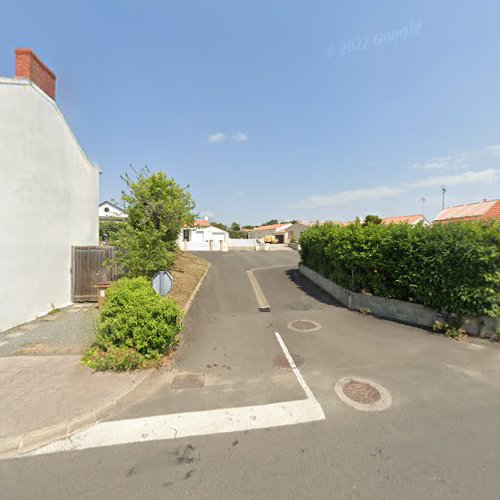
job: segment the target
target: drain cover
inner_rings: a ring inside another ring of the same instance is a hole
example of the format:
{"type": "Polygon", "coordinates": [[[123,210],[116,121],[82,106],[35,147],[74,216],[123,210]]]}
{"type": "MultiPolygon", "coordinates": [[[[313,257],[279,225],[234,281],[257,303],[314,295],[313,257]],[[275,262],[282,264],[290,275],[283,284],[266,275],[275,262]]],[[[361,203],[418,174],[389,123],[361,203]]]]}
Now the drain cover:
{"type": "Polygon", "coordinates": [[[205,374],[188,374],[184,375],[179,375],[175,376],[173,380],[171,385],[171,389],[195,389],[204,387],[205,378],[205,374]]]}
{"type": "Polygon", "coordinates": [[[288,328],[294,331],[303,332],[310,332],[318,330],[322,327],[320,324],[310,320],[295,320],[287,324],[288,328]]]}
{"type": "Polygon", "coordinates": [[[343,391],[345,395],[354,401],[359,403],[368,404],[373,404],[381,399],[381,395],[379,391],[374,387],[372,385],[355,380],[351,380],[343,385],[343,391]]]}
{"type": "Polygon", "coordinates": [[[392,398],[389,392],[379,384],[370,380],[352,376],[340,379],[335,385],[335,391],[338,397],[345,403],[361,411],[379,411],[387,409],[392,403],[392,398]]]}
{"type": "MultiPolygon", "coordinates": [[[[290,365],[287,358],[284,354],[280,354],[273,359],[273,365],[282,368],[290,368],[290,365]]],[[[295,354],[290,354],[294,362],[296,367],[303,365],[304,360],[302,356],[295,354]]]]}

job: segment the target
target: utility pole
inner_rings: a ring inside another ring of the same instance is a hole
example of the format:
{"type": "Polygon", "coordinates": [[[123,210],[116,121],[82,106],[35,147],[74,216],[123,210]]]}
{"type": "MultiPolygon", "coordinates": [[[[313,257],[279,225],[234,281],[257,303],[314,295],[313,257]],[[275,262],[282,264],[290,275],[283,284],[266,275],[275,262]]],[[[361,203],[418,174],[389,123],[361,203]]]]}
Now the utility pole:
{"type": "Polygon", "coordinates": [[[445,208],[445,194],[447,191],[446,187],[444,186],[441,187],[442,195],[442,210],[446,209],[445,208]]]}
{"type": "Polygon", "coordinates": [[[421,199],[422,204],[422,208],[421,215],[424,216],[425,206],[426,199],[427,198],[423,197],[421,199]]]}

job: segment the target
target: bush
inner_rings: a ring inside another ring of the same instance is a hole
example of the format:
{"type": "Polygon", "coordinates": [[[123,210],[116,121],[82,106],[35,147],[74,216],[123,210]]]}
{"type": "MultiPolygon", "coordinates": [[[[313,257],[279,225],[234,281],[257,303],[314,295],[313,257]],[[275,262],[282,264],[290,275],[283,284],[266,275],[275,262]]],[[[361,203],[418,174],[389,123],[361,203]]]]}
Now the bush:
{"type": "Polygon", "coordinates": [[[152,289],[149,279],[142,277],[136,278],[122,278],[111,285],[106,292],[106,301],[102,308],[99,320],[95,343],[86,354],[83,360],[87,365],[95,369],[129,369],[144,366],[151,362],[157,361],[177,343],[177,335],[181,329],[182,311],[173,299],[161,297],[152,289]]]}
{"type": "Polygon", "coordinates": [[[438,224],[428,228],[403,224],[380,225],[376,224],[353,224],[346,226],[327,224],[312,227],[303,233],[300,240],[302,263],[342,286],[356,292],[365,292],[380,296],[419,303],[444,312],[474,316],[487,315],[495,317],[500,313],[500,222],[494,221],[489,223],[468,221],[448,224],[438,224]]]}

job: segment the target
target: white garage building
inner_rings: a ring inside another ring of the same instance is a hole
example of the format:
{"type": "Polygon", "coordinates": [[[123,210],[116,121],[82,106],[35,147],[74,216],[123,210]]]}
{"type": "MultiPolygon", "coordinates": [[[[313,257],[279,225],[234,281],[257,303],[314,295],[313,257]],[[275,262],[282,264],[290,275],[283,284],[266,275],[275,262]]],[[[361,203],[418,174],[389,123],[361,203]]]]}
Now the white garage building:
{"type": "Polygon", "coordinates": [[[229,233],[226,231],[211,225],[210,224],[207,219],[195,221],[194,226],[192,227],[187,227],[182,229],[178,239],[178,245],[181,250],[190,251],[228,251],[229,233]]]}

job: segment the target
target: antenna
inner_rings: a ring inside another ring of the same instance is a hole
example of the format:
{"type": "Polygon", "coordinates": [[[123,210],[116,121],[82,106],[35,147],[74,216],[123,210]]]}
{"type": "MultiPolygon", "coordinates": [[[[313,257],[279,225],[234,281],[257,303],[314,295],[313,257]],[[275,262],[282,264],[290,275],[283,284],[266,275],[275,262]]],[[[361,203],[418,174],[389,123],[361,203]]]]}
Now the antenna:
{"type": "Polygon", "coordinates": [[[445,208],[445,194],[447,191],[446,187],[444,186],[441,187],[442,195],[442,210],[446,209],[445,208]]]}
{"type": "Polygon", "coordinates": [[[422,204],[422,208],[421,215],[424,216],[425,206],[426,199],[427,198],[423,197],[421,199],[422,204]]]}

